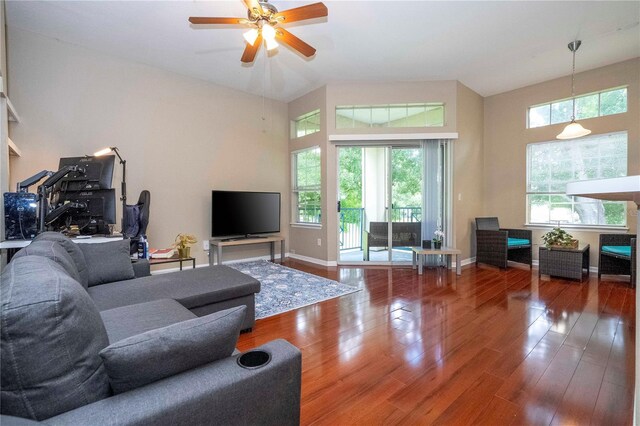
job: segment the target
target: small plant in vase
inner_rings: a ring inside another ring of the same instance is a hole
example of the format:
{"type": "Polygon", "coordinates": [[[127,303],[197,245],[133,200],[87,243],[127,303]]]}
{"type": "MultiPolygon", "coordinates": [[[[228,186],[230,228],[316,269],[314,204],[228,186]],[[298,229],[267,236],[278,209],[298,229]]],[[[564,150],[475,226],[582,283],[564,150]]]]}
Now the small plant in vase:
{"type": "Polygon", "coordinates": [[[436,249],[441,249],[442,247],[442,243],[444,239],[445,235],[443,231],[439,228],[434,232],[433,245],[435,250],[436,249]]]}
{"type": "Polygon", "coordinates": [[[185,234],[181,233],[176,236],[174,243],[172,247],[176,248],[178,251],[179,258],[190,258],[190,251],[191,245],[195,244],[197,241],[196,237],[192,234],[185,234]]]}
{"type": "Polygon", "coordinates": [[[564,248],[578,248],[578,240],[574,239],[570,234],[558,227],[555,227],[550,231],[544,234],[542,238],[547,248],[557,247],[564,248]]]}

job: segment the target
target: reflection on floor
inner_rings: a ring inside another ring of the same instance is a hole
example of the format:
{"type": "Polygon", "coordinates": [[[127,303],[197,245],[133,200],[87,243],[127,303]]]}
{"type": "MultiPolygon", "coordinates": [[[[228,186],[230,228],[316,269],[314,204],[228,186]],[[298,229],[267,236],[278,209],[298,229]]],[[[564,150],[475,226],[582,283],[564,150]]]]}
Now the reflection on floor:
{"type": "Polygon", "coordinates": [[[593,274],[583,283],[558,279],[538,278],[537,271],[512,266],[505,270],[473,265],[463,268],[461,277],[441,268],[427,270],[421,277],[413,269],[388,267],[322,267],[288,259],[284,265],[339,281],[359,285],[362,291],[257,321],[253,331],[239,336],[238,349],[245,350],[281,337],[300,348],[302,353],[302,381],[301,424],[331,425],[354,424],[484,424],[488,425],[555,424],[592,424],[625,425],[632,423],[635,368],[635,290],[628,287],[628,278],[600,280],[593,274]]]}
{"type": "MultiPolygon", "coordinates": [[[[340,250],[340,261],[345,262],[363,262],[363,250],[351,249],[349,250],[340,250]]],[[[392,251],[392,260],[398,262],[412,262],[412,253],[411,248],[394,248],[392,251]]],[[[370,261],[379,262],[387,262],[389,258],[388,250],[370,249],[370,261]]]]}

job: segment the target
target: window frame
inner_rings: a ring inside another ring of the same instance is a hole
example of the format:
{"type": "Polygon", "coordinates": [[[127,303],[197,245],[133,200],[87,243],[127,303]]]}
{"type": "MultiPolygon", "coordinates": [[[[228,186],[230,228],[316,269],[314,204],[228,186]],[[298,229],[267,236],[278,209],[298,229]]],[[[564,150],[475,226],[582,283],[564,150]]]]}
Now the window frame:
{"type": "Polygon", "coordinates": [[[334,110],[335,118],[335,129],[368,129],[372,128],[381,129],[424,128],[437,128],[446,126],[446,104],[443,102],[425,102],[421,103],[380,104],[354,105],[336,105],[334,110]],[[413,108],[422,108],[425,115],[425,121],[423,125],[390,125],[395,122],[410,122],[413,115],[408,114],[409,110],[413,108]],[[426,114],[430,112],[429,108],[442,110],[442,121],[438,124],[430,125],[427,121],[426,114]],[[369,122],[362,126],[356,125],[356,110],[364,113],[367,109],[369,113],[369,122]],[[339,111],[347,111],[351,109],[351,126],[342,126],[340,117],[348,118],[346,116],[339,114],[339,111]],[[373,120],[375,113],[379,113],[386,109],[386,114],[387,120],[384,122],[378,122],[373,120]],[[392,119],[392,111],[397,111],[401,109],[405,109],[405,115],[392,119]]]}
{"type": "Polygon", "coordinates": [[[322,151],[320,145],[315,145],[310,147],[293,151],[291,153],[291,215],[292,219],[290,224],[294,226],[317,228],[322,227],[322,151]],[[298,155],[307,152],[314,151],[318,150],[318,156],[319,180],[317,184],[300,188],[298,185],[298,155]],[[318,192],[319,205],[318,203],[319,216],[317,222],[301,221],[299,214],[300,209],[299,196],[300,192],[318,192]]]}
{"type": "Polygon", "coordinates": [[[291,122],[291,139],[296,139],[320,132],[321,126],[320,113],[320,109],[316,109],[312,111],[299,116],[291,122]],[[309,119],[317,117],[318,121],[318,125],[313,131],[309,131],[309,130],[306,124],[309,120],[309,119]],[[299,128],[298,127],[300,123],[305,123],[304,134],[300,135],[298,133],[299,128]]]}
{"type": "MultiPolygon", "coordinates": [[[[624,219],[624,224],[609,224],[600,223],[596,224],[570,223],[563,221],[554,221],[550,219],[548,222],[532,222],[531,217],[531,206],[530,197],[538,195],[547,196],[551,197],[555,195],[570,197],[568,203],[572,205],[585,203],[576,199],[585,197],[567,196],[566,192],[554,191],[530,191],[531,175],[530,148],[537,145],[560,144],[568,144],[593,139],[622,134],[626,135],[626,143],[625,164],[626,172],[628,175],[628,152],[629,146],[628,133],[626,130],[618,132],[610,132],[602,134],[591,135],[577,140],[562,141],[556,140],[530,143],[526,145],[525,154],[526,170],[525,187],[525,198],[526,226],[542,228],[560,226],[564,228],[570,228],[588,230],[617,230],[628,229],[628,207],[627,202],[621,201],[620,202],[592,199],[593,203],[616,204],[623,206],[624,211],[623,215],[624,219]]],[[[605,157],[599,156],[598,161],[605,157]]],[[[602,179],[597,177],[594,179],[602,179]]]]}
{"type": "Polygon", "coordinates": [[[628,112],[628,85],[624,85],[605,89],[599,91],[587,93],[566,98],[551,101],[529,106],[526,110],[526,129],[535,129],[558,124],[562,124],[570,122],[570,120],[553,122],[552,120],[553,114],[553,106],[564,102],[571,101],[572,103],[572,114],[578,120],[597,118],[626,113],[628,112]],[[626,106],[625,111],[618,112],[610,114],[602,114],[602,103],[601,101],[602,95],[623,89],[626,91],[626,106]],[[587,97],[597,95],[598,98],[597,115],[589,117],[582,117],[578,118],[576,114],[576,100],[587,97]],[[536,108],[547,107],[549,111],[549,123],[536,126],[531,126],[531,110],[536,108]]]}

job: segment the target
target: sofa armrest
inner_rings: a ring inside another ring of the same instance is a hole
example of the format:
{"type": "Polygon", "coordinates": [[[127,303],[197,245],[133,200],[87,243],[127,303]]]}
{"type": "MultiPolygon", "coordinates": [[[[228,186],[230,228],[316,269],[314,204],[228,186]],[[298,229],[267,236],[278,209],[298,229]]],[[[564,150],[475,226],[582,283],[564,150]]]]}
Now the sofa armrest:
{"type": "Polygon", "coordinates": [[[148,260],[146,259],[138,259],[137,261],[133,261],[132,264],[135,276],[135,278],[146,277],[144,276],[149,276],[151,275],[150,270],[150,264],[148,260]]]}
{"type": "Polygon", "coordinates": [[[104,399],[48,419],[44,422],[50,425],[88,424],[113,425],[167,424],[176,425],[211,424],[269,424],[298,425],[300,418],[301,369],[301,352],[285,340],[274,340],[258,348],[270,353],[271,361],[258,369],[244,369],[237,364],[237,356],[228,357],[203,366],[109,398],[104,399]]]}

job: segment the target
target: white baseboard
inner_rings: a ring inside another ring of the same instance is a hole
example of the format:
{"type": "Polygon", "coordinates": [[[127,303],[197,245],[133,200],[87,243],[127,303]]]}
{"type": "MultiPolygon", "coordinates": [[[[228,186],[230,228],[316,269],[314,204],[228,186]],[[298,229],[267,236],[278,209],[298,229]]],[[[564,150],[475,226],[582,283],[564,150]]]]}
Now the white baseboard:
{"type": "Polygon", "coordinates": [[[335,261],[328,261],[305,256],[297,254],[293,254],[289,253],[288,257],[295,259],[312,263],[317,264],[323,266],[331,267],[332,266],[337,266],[337,262],[335,261]]]}

